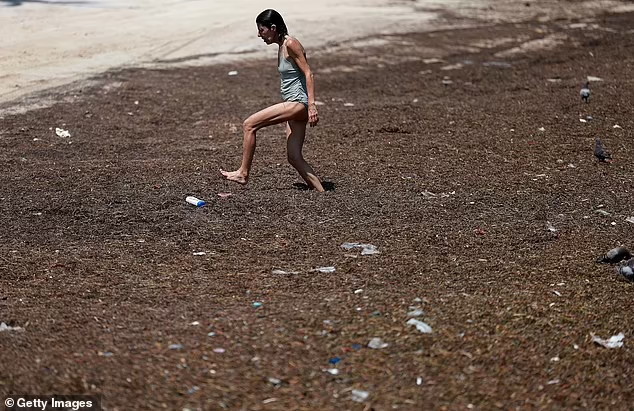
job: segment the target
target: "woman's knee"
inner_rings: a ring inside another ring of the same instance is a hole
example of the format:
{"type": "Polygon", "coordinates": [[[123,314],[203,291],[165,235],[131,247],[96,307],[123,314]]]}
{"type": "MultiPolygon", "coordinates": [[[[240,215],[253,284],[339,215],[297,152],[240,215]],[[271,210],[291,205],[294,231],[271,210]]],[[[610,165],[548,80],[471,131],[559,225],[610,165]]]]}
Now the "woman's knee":
{"type": "Polygon", "coordinates": [[[257,123],[253,116],[248,117],[243,123],[243,131],[246,132],[255,132],[257,129],[257,123]]]}

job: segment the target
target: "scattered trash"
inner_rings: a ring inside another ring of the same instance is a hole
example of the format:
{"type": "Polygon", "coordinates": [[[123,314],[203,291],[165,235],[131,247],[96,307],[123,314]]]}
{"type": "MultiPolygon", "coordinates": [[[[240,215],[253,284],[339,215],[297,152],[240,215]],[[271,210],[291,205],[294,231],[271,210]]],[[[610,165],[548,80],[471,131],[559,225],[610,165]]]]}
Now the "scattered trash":
{"type": "Polygon", "coordinates": [[[195,197],[191,196],[187,196],[186,198],[186,202],[193,205],[197,207],[201,207],[205,205],[206,203],[206,202],[195,197]]]}
{"type": "Polygon", "coordinates": [[[634,216],[633,216],[626,218],[626,220],[624,221],[631,223],[633,223],[634,225],[634,216]]]}
{"type": "Polygon", "coordinates": [[[71,137],[70,131],[59,128],[55,128],[56,135],[60,137],[67,138],[71,137]]]}
{"type": "Polygon", "coordinates": [[[559,232],[558,231],[558,229],[553,226],[548,220],[547,222],[547,230],[553,233],[559,232]]]}
{"type": "Polygon", "coordinates": [[[208,337],[212,337],[216,336],[216,333],[212,331],[213,332],[209,332],[207,335],[208,337]]]}
{"type": "Polygon", "coordinates": [[[581,99],[586,103],[587,103],[591,93],[589,87],[589,81],[587,81],[581,89],[580,92],[581,99]]]}
{"type": "Polygon", "coordinates": [[[258,308],[262,306],[264,304],[261,302],[253,302],[252,306],[255,308],[258,308]]]}
{"type": "Polygon", "coordinates": [[[621,247],[614,248],[610,250],[603,256],[596,261],[599,263],[604,263],[613,264],[618,263],[623,260],[631,259],[631,253],[626,248],[621,246],[621,247]]]}
{"type": "Polygon", "coordinates": [[[233,76],[238,75],[238,71],[237,71],[233,70],[235,71],[230,71],[227,73],[229,76],[233,76]]]}
{"type": "Polygon", "coordinates": [[[491,62],[487,62],[481,63],[485,66],[490,66],[504,68],[509,68],[513,66],[510,63],[497,61],[493,61],[491,62]]]}
{"type": "Polygon", "coordinates": [[[444,76],[443,81],[442,79],[442,84],[446,86],[453,84],[453,82],[448,76],[444,76]]]}
{"type": "Polygon", "coordinates": [[[227,193],[221,192],[223,193],[218,193],[217,195],[222,198],[227,198],[233,195],[231,194],[233,193],[227,193]]]}
{"type": "Polygon", "coordinates": [[[384,342],[381,338],[375,337],[370,340],[368,344],[368,347],[374,349],[381,349],[385,348],[389,346],[389,344],[384,342]]]}
{"type": "Polygon", "coordinates": [[[0,332],[5,331],[24,331],[24,328],[17,326],[9,326],[5,323],[3,322],[1,323],[0,324],[0,332]]]}
{"type": "Polygon", "coordinates": [[[273,269],[271,272],[271,274],[276,275],[294,275],[299,273],[297,272],[289,272],[279,269],[273,269]]]}
{"type": "Polygon", "coordinates": [[[423,383],[423,378],[421,377],[417,377],[416,380],[416,385],[421,386],[423,383]]]}
{"type": "Polygon", "coordinates": [[[313,270],[313,271],[317,271],[321,273],[332,273],[336,272],[336,268],[333,266],[327,266],[323,267],[320,267],[313,270]]]}
{"type": "Polygon", "coordinates": [[[225,353],[226,350],[223,348],[215,348],[214,347],[213,352],[218,353],[225,353]]]}
{"type": "Polygon", "coordinates": [[[363,345],[359,344],[356,343],[352,345],[352,347],[354,350],[358,350],[362,348],[362,346],[363,345]]]}
{"type": "Polygon", "coordinates": [[[602,162],[611,162],[612,158],[610,153],[605,147],[602,142],[600,138],[596,138],[595,140],[595,144],[594,155],[602,162]]]}
{"type": "Polygon", "coordinates": [[[198,321],[192,321],[194,322],[190,323],[190,325],[195,326],[201,325],[200,324],[200,322],[198,321]]]}
{"type": "Polygon", "coordinates": [[[363,289],[358,289],[354,291],[354,294],[359,294],[363,292],[363,289]]]}
{"type": "Polygon", "coordinates": [[[408,326],[409,325],[414,325],[419,332],[423,333],[432,333],[432,329],[429,325],[422,321],[412,318],[407,321],[408,326]]]}
{"type": "Polygon", "coordinates": [[[421,195],[426,199],[431,199],[436,198],[436,194],[427,190],[426,190],[421,193],[421,195]]]}
{"type": "Polygon", "coordinates": [[[407,314],[408,317],[418,317],[424,315],[424,311],[418,308],[417,308],[410,311],[407,314]]]}
{"type": "Polygon", "coordinates": [[[612,127],[615,129],[619,128],[617,129],[622,129],[622,127],[620,125],[616,124],[612,127]]]}
{"type": "Polygon", "coordinates": [[[595,82],[600,81],[605,81],[602,78],[593,76],[587,76],[587,80],[588,82],[595,81],[595,82]]]}
{"type": "Polygon", "coordinates": [[[369,397],[369,392],[361,390],[353,389],[351,392],[351,397],[352,401],[359,402],[365,402],[369,397]]]}
{"type": "Polygon", "coordinates": [[[583,123],[586,123],[588,121],[585,119],[580,118],[579,121],[583,123]]]}
{"type": "Polygon", "coordinates": [[[278,386],[282,384],[282,380],[279,379],[274,377],[270,377],[266,380],[268,380],[268,382],[275,386],[278,386]]]}
{"type": "Polygon", "coordinates": [[[362,248],[361,256],[362,255],[369,255],[378,254],[380,253],[377,249],[375,245],[369,244],[363,244],[357,243],[345,242],[340,246],[343,248],[347,250],[349,250],[355,248],[362,248]]]}
{"type": "Polygon", "coordinates": [[[103,356],[108,358],[113,356],[115,355],[111,352],[107,351],[103,353],[103,356]]]}
{"type": "Polygon", "coordinates": [[[561,293],[555,290],[552,290],[553,294],[557,295],[559,298],[561,295],[561,293]]]}
{"type": "Polygon", "coordinates": [[[619,348],[623,346],[624,333],[620,333],[617,335],[615,335],[606,340],[596,336],[597,335],[591,334],[592,340],[593,342],[606,348],[619,348]]]}
{"type": "Polygon", "coordinates": [[[344,103],[345,108],[346,107],[351,107],[355,105],[352,103],[344,103]]]}
{"type": "Polygon", "coordinates": [[[181,344],[170,344],[168,347],[168,349],[173,350],[180,350],[184,348],[185,347],[181,344]]]}
{"type": "Polygon", "coordinates": [[[608,212],[602,209],[598,209],[593,211],[595,212],[593,213],[599,214],[604,216],[608,216],[612,215],[608,212]]]}
{"type": "Polygon", "coordinates": [[[545,128],[544,127],[540,127],[538,130],[542,132],[546,131],[545,130],[545,128]]]}
{"type": "Polygon", "coordinates": [[[201,389],[198,386],[194,386],[188,390],[188,394],[191,395],[195,393],[201,389]]]}
{"type": "Polygon", "coordinates": [[[206,255],[206,252],[202,251],[198,251],[200,252],[193,252],[193,255],[196,256],[201,256],[206,255]]]}
{"type": "Polygon", "coordinates": [[[338,375],[340,372],[340,370],[336,368],[330,368],[325,371],[332,375],[338,375]]]}
{"type": "Polygon", "coordinates": [[[329,359],[329,363],[334,365],[340,362],[341,360],[341,358],[339,357],[334,357],[329,359]]]}
{"type": "Polygon", "coordinates": [[[553,82],[553,83],[557,82],[561,82],[563,80],[560,78],[548,78],[547,81],[549,82],[553,82]]]}
{"type": "Polygon", "coordinates": [[[559,379],[552,379],[554,380],[549,380],[547,383],[547,385],[553,385],[561,383],[559,379]]]}
{"type": "Polygon", "coordinates": [[[412,103],[417,103],[419,100],[416,98],[412,100],[412,103]]]}

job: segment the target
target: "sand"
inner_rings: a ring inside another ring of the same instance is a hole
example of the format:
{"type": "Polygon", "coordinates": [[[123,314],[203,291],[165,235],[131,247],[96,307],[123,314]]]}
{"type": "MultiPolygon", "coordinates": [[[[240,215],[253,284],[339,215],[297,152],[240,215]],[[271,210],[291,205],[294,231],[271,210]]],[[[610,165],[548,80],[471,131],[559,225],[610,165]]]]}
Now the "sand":
{"type": "MultiPolygon", "coordinates": [[[[256,36],[254,18],[264,7],[262,2],[253,0],[191,1],[184,0],[36,1],[5,0],[0,3],[0,36],[3,48],[3,57],[0,62],[0,106],[25,105],[25,98],[36,92],[73,83],[114,68],[201,65],[260,57],[276,53],[272,48],[265,48],[256,36]]],[[[632,9],[633,5],[620,1],[528,1],[522,4],[506,0],[473,1],[455,0],[432,1],[426,0],[325,0],[317,2],[295,2],[272,0],[265,5],[280,11],[285,18],[292,34],[300,38],[309,50],[353,40],[375,37],[387,33],[422,32],[443,28],[535,19],[547,20],[564,16],[588,17],[601,12],[632,9]]],[[[31,98],[31,106],[47,105],[42,101],[34,104],[31,98]]]]}

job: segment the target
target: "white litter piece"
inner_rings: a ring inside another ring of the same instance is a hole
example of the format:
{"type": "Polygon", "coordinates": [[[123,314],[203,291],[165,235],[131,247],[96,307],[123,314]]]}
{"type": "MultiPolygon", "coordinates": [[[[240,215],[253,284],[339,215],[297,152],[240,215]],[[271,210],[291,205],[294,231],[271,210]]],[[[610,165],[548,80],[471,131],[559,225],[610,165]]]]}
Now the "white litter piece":
{"type": "Polygon", "coordinates": [[[198,321],[192,321],[194,322],[190,323],[190,325],[195,326],[201,325],[200,324],[200,322],[198,321]]]}
{"type": "Polygon", "coordinates": [[[351,392],[351,397],[352,401],[359,402],[365,402],[369,397],[369,392],[361,390],[353,389],[351,392]]]}
{"type": "Polygon", "coordinates": [[[585,119],[580,118],[580,120],[579,118],[580,122],[585,123],[587,123],[587,120],[585,119]]]}
{"type": "Polygon", "coordinates": [[[332,369],[327,369],[326,372],[332,375],[338,375],[340,372],[340,370],[336,368],[330,368],[332,369]]]}
{"type": "Polygon", "coordinates": [[[432,329],[429,325],[422,321],[412,318],[407,321],[408,326],[409,325],[414,325],[419,332],[423,333],[432,333],[432,329]]]}
{"type": "Polygon", "coordinates": [[[344,103],[344,106],[347,107],[352,107],[355,105],[352,103],[344,103]]]}
{"type": "Polygon", "coordinates": [[[230,71],[227,73],[229,76],[233,76],[238,75],[238,71],[237,71],[233,70],[235,71],[230,71]]]}
{"type": "Polygon", "coordinates": [[[279,269],[273,269],[271,272],[271,274],[276,275],[291,275],[298,274],[298,272],[289,272],[279,269]]]}
{"type": "Polygon", "coordinates": [[[17,326],[9,326],[3,322],[1,323],[0,324],[0,332],[5,331],[24,331],[24,328],[17,326]]]}
{"type": "Polygon", "coordinates": [[[423,384],[423,378],[421,377],[417,377],[416,380],[416,384],[419,386],[423,384]]]}
{"type": "Polygon", "coordinates": [[[65,138],[67,138],[71,137],[70,131],[59,128],[56,128],[55,131],[57,136],[65,138]]]}
{"type": "Polygon", "coordinates": [[[381,349],[385,348],[389,346],[389,344],[385,342],[380,338],[376,337],[374,337],[369,341],[368,346],[369,348],[376,349],[381,349]]]}
{"type": "Polygon", "coordinates": [[[615,129],[622,129],[622,127],[620,125],[616,124],[612,127],[615,129]]]}
{"type": "Polygon", "coordinates": [[[591,334],[592,341],[606,348],[619,348],[623,346],[624,333],[620,333],[613,336],[606,340],[596,336],[597,335],[591,334]]]}
{"type": "Polygon", "coordinates": [[[602,78],[593,76],[587,76],[587,81],[605,81],[602,78]]]}
{"type": "Polygon", "coordinates": [[[359,294],[363,293],[364,290],[362,289],[358,289],[354,291],[354,294],[359,294]]]}
{"type": "Polygon", "coordinates": [[[554,233],[558,231],[558,229],[553,226],[548,220],[547,223],[547,227],[548,231],[552,232],[554,233]]]}
{"type": "Polygon", "coordinates": [[[193,255],[196,256],[201,256],[206,255],[206,252],[204,251],[201,251],[197,252],[193,252],[193,255]]]}
{"type": "Polygon", "coordinates": [[[323,267],[320,267],[315,269],[314,271],[317,271],[321,273],[332,273],[336,272],[336,268],[333,266],[327,266],[323,267]]]}
{"type": "Polygon", "coordinates": [[[538,130],[542,132],[546,131],[545,130],[545,128],[544,127],[540,127],[538,130]]]}
{"type": "Polygon", "coordinates": [[[372,244],[363,244],[357,243],[345,242],[340,246],[343,248],[347,250],[349,250],[355,248],[362,248],[361,256],[362,255],[367,255],[380,254],[380,251],[378,251],[376,246],[372,244]]]}
{"type": "Polygon", "coordinates": [[[624,221],[631,223],[633,223],[634,225],[634,216],[626,218],[626,220],[624,221]]]}
{"type": "Polygon", "coordinates": [[[417,308],[410,311],[407,314],[408,317],[418,317],[424,315],[424,311],[421,309],[417,308]]]}

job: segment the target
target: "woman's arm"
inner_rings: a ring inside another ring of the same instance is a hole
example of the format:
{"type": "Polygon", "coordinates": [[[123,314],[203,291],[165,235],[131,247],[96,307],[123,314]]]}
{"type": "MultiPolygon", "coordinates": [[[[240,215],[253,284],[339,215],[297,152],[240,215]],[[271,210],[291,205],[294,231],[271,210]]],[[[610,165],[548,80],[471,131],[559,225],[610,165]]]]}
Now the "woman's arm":
{"type": "Polygon", "coordinates": [[[297,39],[289,38],[286,43],[286,47],[289,55],[304,74],[306,79],[306,83],[308,98],[308,108],[309,122],[310,126],[316,125],[319,121],[317,109],[315,103],[315,94],[314,77],[307,61],[304,49],[300,42],[297,39]]]}

